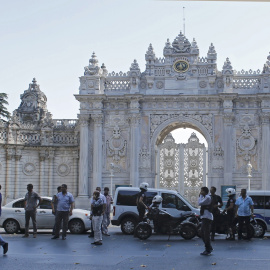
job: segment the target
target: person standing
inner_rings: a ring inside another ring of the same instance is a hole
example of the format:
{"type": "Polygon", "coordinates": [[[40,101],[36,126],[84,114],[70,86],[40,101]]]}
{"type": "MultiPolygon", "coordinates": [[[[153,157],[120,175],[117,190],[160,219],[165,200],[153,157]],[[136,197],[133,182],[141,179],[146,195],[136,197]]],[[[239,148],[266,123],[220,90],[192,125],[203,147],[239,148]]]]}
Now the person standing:
{"type": "Polygon", "coordinates": [[[67,191],[67,186],[66,184],[62,184],[61,188],[61,192],[56,195],[57,197],[57,203],[56,222],[55,235],[50,239],[57,239],[59,238],[61,223],[63,222],[62,236],[62,240],[66,240],[66,233],[68,229],[68,226],[69,216],[71,216],[74,208],[74,199],[72,194],[68,192],[67,191]]]}
{"type": "Polygon", "coordinates": [[[212,208],[213,220],[211,228],[211,241],[214,241],[216,229],[216,224],[220,214],[220,212],[219,207],[220,209],[223,205],[223,203],[221,198],[219,195],[215,194],[216,192],[216,187],[212,186],[210,190],[211,197],[212,201],[212,208]]]}
{"type": "MultiPolygon", "coordinates": [[[[7,253],[8,249],[8,243],[3,239],[1,235],[0,236],[0,244],[3,248],[3,254],[5,255],[7,253]]],[[[1,184],[0,187],[0,218],[1,216],[1,209],[2,199],[1,188],[1,184]]]]}
{"type": "Polygon", "coordinates": [[[209,194],[208,196],[209,190],[207,187],[202,187],[201,190],[198,201],[198,203],[201,207],[200,213],[202,220],[201,231],[202,239],[205,245],[205,251],[199,254],[204,255],[210,255],[213,250],[210,239],[211,224],[213,219],[213,214],[211,213],[212,209],[212,200],[210,196],[209,194]]]}
{"type": "Polygon", "coordinates": [[[228,188],[227,187],[226,192],[228,196],[228,200],[225,208],[223,212],[227,212],[227,222],[228,230],[227,234],[230,234],[230,236],[228,236],[227,235],[226,240],[235,240],[235,210],[236,208],[235,203],[236,201],[235,196],[236,192],[234,188],[228,188]]]}
{"type": "Polygon", "coordinates": [[[103,218],[105,208],[104,206],[104,202],[100,195],[100,192],[96,190],[95,192],[94,190],[93,196],[91,199],[91,212],[90,219],[92,220],[92,224],[94,233],[94,242],[90,244],[98,245],[102,245],[102,237],[101,226],[103,218]]]}
{"type": "Polygon", "coordinates": [[[25,198],[24,204],[25,214],[25,233],[23,237],[24,238],[30,237],[29,236],[29,226],[30,218],[31,218],[33,226],[33,237],[36,238],[37,234],[36,214],[36,210],[42,201],[41,197],[37,193],[33,191],[33,186],[32,184],[28,184],[27,187],[28,192],[26,193],[25,198]]]}
{"type": "Polygon", "coordinates": [[[241,240],[242,238],[243,225],[245,224],[246,228],[247,228],[247,232],[249,231],[250,219],[250,217],[254,217],[253,212],[254,214],[254,204],[251,197],[247,196],[246,191],[246,189],[241,189],[241,195],[236,201],[236,216],[238,219],[239,224],[238,233],[238,240],[241,240]]]}
{"type": "Polygon", "coordinates": [[[148,189],[148,183],[143,182],[143,183],[140,184],[140,191],[137,197],[136,204],[137,204],[137,208],[139,215],[139,222],[143,221],[143,220],[145,213],[146,209],[148,209],[148,206],[146,204],[146,194],[145,194],[148,189]]]}
{"type": "Polygon", "coordinates": [[[57,189],[57,193],[56,195],[53,195],[51,203],[52,209],[52,213],[55,217],[55,223],[53,229],[52,235],[55,235],[56,221],[57,204],[58,203],[57,198],[57,194],[60,193],[61,191],[61,186],[58,186],[57,189]]]}
{"type": "Polygon", "coordinates": [[[104,195],[106,199],[106,206],[103,217],[102,226],[102,233],[107,236],[111,236],[110,235],[108,232],[108,227],[110,224],[110,219],[111,205],[113,202],[112,196],[110,195],[109,194],[109,189],[110,188],[106,187],[104,189],[104,195]]]}

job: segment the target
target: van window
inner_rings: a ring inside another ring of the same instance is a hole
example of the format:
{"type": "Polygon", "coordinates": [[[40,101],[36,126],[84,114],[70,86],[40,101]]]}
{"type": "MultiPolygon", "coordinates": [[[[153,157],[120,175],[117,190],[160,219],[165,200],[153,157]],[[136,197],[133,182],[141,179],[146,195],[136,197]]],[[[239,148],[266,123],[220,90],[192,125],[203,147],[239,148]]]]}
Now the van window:
{"type": "MultiPolygon", "coordinates": [[[[120,190],[119,190],[116,204],[118,205],[133,206],[137,206],[136,204],[136,200],[139,193],[139,191],[120,190]]],[[[151,205],[153,197],[158,194],[156,193],[158,192],[146,192],[146,205],[149,206],[151,205]]]]}
{"type": "Polygon", "coordinates": [[[265,196],[265,209],[270,209],[270,196],[265,196]]]}
{"type": "Polygon", "coordinates": [[[250,197],[252,198],[254,205],[254,209],[264,209],[265,207],[265,196],[255,196],[251,195],[250,197]]]}
{"type": "Polygon", "coordinates": [[[162,204],[162,208],[176,208],[177,210],[181,210],[190,211],[190,209],[188,210],[183,207],[185,204],[179,197],[174,194],[166,193],[162,193],[162,197],[163,199],[162,204]]]}

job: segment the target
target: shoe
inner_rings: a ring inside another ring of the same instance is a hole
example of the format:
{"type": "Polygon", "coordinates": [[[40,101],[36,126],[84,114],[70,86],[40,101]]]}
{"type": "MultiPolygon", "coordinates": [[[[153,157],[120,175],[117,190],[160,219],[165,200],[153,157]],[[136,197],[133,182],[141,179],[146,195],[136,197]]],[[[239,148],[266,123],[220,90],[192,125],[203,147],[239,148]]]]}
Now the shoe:
{"type": "Polygon", "coordinates": [[[38,236],[35,234],[34,233],[33,238],[36,238],[38,236]]]}
{"type": "Polygon", "coordinates": [[[23,238],[28,238],[29,236],[29,234],[26,234],[21,237],[23,238]]]}
{"type": "Polygon", "coordinates": [[[111,236],[110,235],[109,233],[103,233],[103,235],[107,236],[111,236]]]}
{"type": "Polygon", "coordinates": [[[5,255],[7,253],[8,249],[8,243],[5,243],[3,246],[3,254],[5,255]]]}
{"type": "Polygon", "coordinates": [[[102,245],[102,242],[98,241],[100,242],[96,242],[96,245],[102,245]]]}
{"type": "Polygon", "coordinates": [[[90,244],[95,245],[96,245],[97,242],[94,242],[90,244]]]}
{"type": "Polygon", "coordinates": [[[55,236],[51,238],[51,239],[55,240],[53,239],[58,239],[59,237],[60,236],[55,236]]]}
{"type": "Polygon", "coordinates": [[[66,237],[62,236],[62,240],[66,240],[66,237]]]}
{"type": "Polygon", "coordinates": [[[210,248],[210,252],[214,251],[214,249],[212,248],[210,248]]]}
{"type": "Polygon", "coordinates": [[[211,255],[211,252],[209,252],[205,250],[204,252],[200,253],[200,255],[207,256],[211,255]]]}

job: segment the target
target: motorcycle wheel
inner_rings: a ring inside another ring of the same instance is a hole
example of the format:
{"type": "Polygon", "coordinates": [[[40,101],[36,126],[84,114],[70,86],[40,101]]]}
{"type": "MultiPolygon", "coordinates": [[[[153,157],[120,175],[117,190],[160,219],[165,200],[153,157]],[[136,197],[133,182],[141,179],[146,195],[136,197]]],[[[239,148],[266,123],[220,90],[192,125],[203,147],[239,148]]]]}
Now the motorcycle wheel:
{"type": "Polygon", "coordinates": [[[134,234],[135,234],[139,239],[144,240],[148,238],[152,235],[152,230],[151,226],[147,224],[142,224],[140,223],[136,226],[134,234]]]}
{"type": "Polygon", "coordinates": [[[248,239],[246,240],[253,238],[255,233],[254,227],[250,224],[249,226],[249,230],[247,230],[246,226],[244,226],[242,234],[243,239],[248,239]]]}
{"type": "Polygon", "coordinates": [[[180,234],[185,240],[189,240],[195,237],[197,233],[196,227],[192,224],[183,224],[181,229],[180,234]]]}

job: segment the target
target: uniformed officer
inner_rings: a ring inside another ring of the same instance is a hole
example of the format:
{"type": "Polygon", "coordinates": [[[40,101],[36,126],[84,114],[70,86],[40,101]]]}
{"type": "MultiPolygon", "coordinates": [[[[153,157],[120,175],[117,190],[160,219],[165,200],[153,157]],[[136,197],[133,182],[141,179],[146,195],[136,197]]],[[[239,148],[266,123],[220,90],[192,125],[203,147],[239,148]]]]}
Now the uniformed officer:
{"type": "Polygon", "coordinates": [[[136,201],[137,205],[137,209],[139,214],[139,222],[143,221],[143,218],[145,214],[145,212],[148,207],[146,204],[146,194],[145,194],[148,189],[148,183],[143,182],[143,183],[140,184],[140,193],[139,193],[136,201]]]}
{"type": "Polygon", "coordinates": [[[233,188],[229,188],[225,190],[228,195],[228,197],[229,197],[224,211],[228,212],[227,213],[227,222],[230,236],[225,239],[227,240],[235,240],[235,223],[234,221],[235,217],[235,213],[236,205],[235,207],[236,198],[235,200],[236,190],[233,188]]]}

